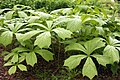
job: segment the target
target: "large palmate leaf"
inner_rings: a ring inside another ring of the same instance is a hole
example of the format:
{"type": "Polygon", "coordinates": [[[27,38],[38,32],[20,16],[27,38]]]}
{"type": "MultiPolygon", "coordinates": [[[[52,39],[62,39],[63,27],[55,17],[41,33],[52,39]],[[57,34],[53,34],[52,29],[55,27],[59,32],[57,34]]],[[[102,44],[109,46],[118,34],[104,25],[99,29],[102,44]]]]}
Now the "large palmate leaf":
{"type": "Polygon", "coordinates": [[[35,41],[34,45],[37,45],[41,48],[46,48],[47,47],[48,48],[51,44],[51,36],[50,32],[46,32],[42,33],[38,36],[37,37],[35,41]]]}
{"type": "Polygon", "coordinates": [[[95,57],[93,58],[97,58],[95,59],[99,62],[98,63],[104,66],[107,66],[105,65],[110,63],[109,58],[110,57],[102,55],[96,54],[91,56],[95,57]]]}
{"type": "Polygon", "coordinates": [[[86,42],[84,45],[86,49],[86,54],[89,55],[95,50],[97,49],[105,46],[105,44],[102,40],[101,38],[95,38],[91,40],[86,42]]]}
{"type": "Polygon", "coordinates": [[[96,74],[97,76],[97,70],[95,65],[93,61],[90,57],[88,57],[83,67],[82,72],[83,76],[86,76],[90,78],[91,80],[96,74]]]}
{"type": "Polygon", "coordinates": [[[0,43],[1,43],[5,46],[6,46],[12,43],[13,33],[9,31],[6,31],[2,33],[0,37],[0,43]]]}
{"type": "Polygon", "coordinates": [[[80,30],[82,27],[81,19],[79,18],[75,18],[71,20],[67,23],[67,29],[71,30],[73,32],[80,30]]]}
{"type": "Polygon", "coordinates": [[[80,44],[78,43],[73,43],[69,45],[65,48],[65,51],[75,50],[79,50],[84,52],[85,54],[86,52],[85,48],[80,44]]]}
{"type": "Polygon", "coordinates": [[[71,56],[67,59],[65,60],[64,65],[64,66],[68,66],[70,70],[75,68],[80,64],[81,60],[85,58],[86,57],[88,56],[84,55],[74,55],[72,56],[71,56]]]}
{"type": "Polygon", "coordinates": [[[17,66],[16,68],[16,66],[12,66],[8,71],[9,75],[14,74],[16,71],[17,66]]]}
{"type": "Polygon", "coordinates": [[[54,54],[47,50],[42,50],[44,49],[40,50],[35,50],[35,52],[41,55],[46,61],[53,60],[53,56],[54,54]]]}
{"type": "Polygon", "coordinates": [[[104,50],[103,53],[104,55],[109,57],[111,65],[112,64],[115,62],[119,62],[119,53],[117,49],[113,46],[107,45],[104,50]]]}
{"type": "Polygon", "coordinates": [[[28,65],[34,66],[35,63],[37,63],[37,58],[35,53],[33,52],[31,52],[27,54],[26,57],[26,61],[28,65]]]}
{"type": "Polygon", "coordinates": [[[57,28],[53,29],[54,32],[58,34],[58,36],[64,40],[66,39],[64,38],[71,38],[71,36],[72,32],[63,28],[57,28]]]}

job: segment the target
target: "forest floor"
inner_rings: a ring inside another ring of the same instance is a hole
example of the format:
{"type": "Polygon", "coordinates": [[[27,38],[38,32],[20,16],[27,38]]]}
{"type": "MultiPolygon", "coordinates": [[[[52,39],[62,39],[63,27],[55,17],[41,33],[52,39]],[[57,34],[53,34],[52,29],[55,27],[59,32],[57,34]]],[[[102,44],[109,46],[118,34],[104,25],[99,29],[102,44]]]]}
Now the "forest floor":
{"type": "MultiPolygon", "coordinates": [[[[66,70],[63,68],[58,68],[54,66],[57,62],[55,63],[51,62],[50,64],[46,63],[44,60],[40,60],[40,62],[37,62],[39,63],[35,65],[35,67],[26,66],[28,67],[28,71],[26,72],[22,72],[18,70],[17,70],[16,74],[12,75],[8,75],[8,67],[3,67],[4,62],[3,60],[3,56],[1,56],[0,59],[0,80],[89,80],[88,78],[84,77],[83,78],[81,74],[76,75],[74,78],[70,79],[68,79],[68,77],[74,76],[73,75],[74,73],[74,71],[72,75],[72,73],[68,73],[64,71],[66,70]],[[63,71],[64,70],[63,74],[60,73],[60,71],[63,71]],[[65,78],[66,76],[67,78],[65,78]]],[[[114,76],[110,70],[106,70],[104,71],[101,67],[99,71],[98,69],[99,75],[92,80],[120,80],[120,70],[119,68],[117,74],[115,74],[114,76]]]]}

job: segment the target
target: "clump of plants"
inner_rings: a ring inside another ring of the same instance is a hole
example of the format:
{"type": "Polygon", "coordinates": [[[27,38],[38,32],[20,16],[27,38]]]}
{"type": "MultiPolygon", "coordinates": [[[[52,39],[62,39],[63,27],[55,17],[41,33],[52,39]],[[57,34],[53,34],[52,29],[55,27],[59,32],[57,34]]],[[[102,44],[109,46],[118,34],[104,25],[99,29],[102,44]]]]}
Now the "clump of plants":
{"type": "Polygon", "coordinates": [[[21,5],[17,5],[10,9],[2,9],[0,12],[0,43],[5,46],[5,50],[3,53],[7,55],[3,59],[7,62],[3,65],[6,66],[10,66],[8,72],[10,75],[15,73],[18,68],[22,71],[27,71],[27,65],[34,67],[35,64],[39,62],[38,57],[39,54],[43,59],[49,63],[49,61],[54,61],[55,57],[54,56],[59,54],[63,53],[65,53],[61,55],[69,54],[63,58],[65,58],[63,67],[64,66],[68,67],[70,70],[75,68],[82,63],[82,68],[81,68],[83,76],[87,76],[89,79],[93,79],[95,76],[99,74],[96,66],[100,66],[101,65],[107,68],[108,63],[113,73],[117,72],[113,69],[116,69],[119,62],[120,40],[120,28],[119,30],[120,24],[119,17],[116,17],[116,15],[111,15],[106,13],[106,10],[105,10],[101,7],[86,5],[78,5],[74,8],[64,8],[52,11],[48,14],[40,11],[34,10],[27,6],[21,5]],[[57,47],[58,50],[55,50],[55,47],[57,47]],[[58,46],[54,45],[56,44],[60,46],[58,46]],[[59,53],[57,54],[57,51],[59,51],[59,53]]]}

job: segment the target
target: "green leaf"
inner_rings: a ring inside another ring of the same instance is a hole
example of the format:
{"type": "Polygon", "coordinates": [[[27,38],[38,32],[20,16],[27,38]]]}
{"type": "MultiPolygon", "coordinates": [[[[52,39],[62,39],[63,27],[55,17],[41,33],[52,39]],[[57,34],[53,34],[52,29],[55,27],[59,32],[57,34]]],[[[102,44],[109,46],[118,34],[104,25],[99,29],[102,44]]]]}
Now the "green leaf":
{"type": "MultiPolygon", "coordinates": [[[[83,12],[87,12],[87,11],[89,8],[89,6],[87,5],[78,5],[77,7],[78,11],[83,12]]],[[[87,0],[87,1],[88,1],[89,0],[87,0]]]]}
{"type": "Polygon", "coordinates": [[[73,19],[67,23],[67,29],[71,30],[73,32],[80,30],[82,27],[82,26],[80,18],[77,18],[73,19]]]}
{"type": "Polygon", "coordinates": [[[17,41],[18,40],[21,44],[23,41],[23,37],[22,39],[23,35],[24,34],[19,33],[15,33],[17,41]]]}
{"type": "Polygon", "coordinates": [[[48,48],[51,44],[51,36],[50,32],[46,32],[42,33],[38,36],[37,37],[35,41],[34,45],[37,45],[41,48],[46,48],[47,47],[48,48]]]}
{"type": "Polygon", "coordinates": [[[113,74],[113,75],[117,74],[119,68],[119,64],[117,63],[115,63],[111,65],[111,70],[113,74]]]}
{"type": "Polygon", "coordinates": [[[22,40],[24,41],[29,39],[37,34],[41,32],[42,31],[34,30],[32,31],[30,31],[22,35],[22,40]]]}
{"type": "Polygon", "coordinates": [[[11,11],[11,9],[7,8],[3,9],[0,9],[0,14],[1,14],[5,11],[11,11]]]}
{"type": "Polygon", "coordinates": [[[31,52],[26,55],[26,60],[27,64],[32,66],[33,67],[36,62],[37,64],[37,58],[35,53],[33,52],[31,52]]]}
{"type": "Polygon", "coordinates": [[[106,24],[106,22],[99,18],[95,19],[97,18],[89,18],[85,20],[84,23],[88,22],[86,23],[98,24],[101,26],[105,24],[106,24]]]}
{"type": "Polygon", "coordinates": [[[10,24],[6,24],[9,25],[7,27],[12,31],[14,28],[14,23],[10,24]]]}
{"type": "Polygon", "coordinates": [[[66,23],[70,21],[71,21],[71,19],[65,16],[61,16],[55,19],[56,22],[53,24],[52,28],[53,26],[53,28],[64,23],[66,23]]]}
{"type": "Polygon", "coordinates": [[[32,30],[32,28],[24,28],[17,31],[18,32],[23,32],[32,30]]]}
{"type": "Polygon", "coordinates": [[[101,26],[107,23],[103,20],[99,18],[98,19],[94,19],[97,23],[98,21],[100,26],[101,26]]]}
{"type": "Polygon", "coordinates": [[[95,58],[97,58],[95,59],[99,62],[98,63],[104,66],[107,66],[105,65],[111,63],[109,61],[109,57],[108,56],[100,55],[91,55],[95,58]]]}
{"type": "Polygon", "coordinates": [[[97,76],[97,71],[96,67],[94,63],[90,57],[88,57],[83,67],[82,72],[83,76],[86,76],[90,78],[91,80],[96,74],[97,76]]]}
{"type": "Polygon", "coordinates": [[[51,14],[58,14],[63,11],[61,10],[63,9],[59,9],[51,11],[50,15],[51,14]]]}
{"type": "Polygon", "coordinates": [[[62,11],[63,14],[70,14],[71,13],[73,9],[71,8],[64,8],[62,11]]]}
{"type": "Polygon", "coordinates": [[[23,57],[27,57],[25,56],[29,53],[25,52],[23,52],[19,54],[19,56],[23,57]]]}
{"type": "Polygon", "coordinates": [[[30,20],[29,18],[28,23],[33,23],[40,19],[40,17],[38,16],[30,16],[30,20]]]}
{"type": "Polygon", "coordinates": [[[83,22],[90,18],[90,15],[86,14],[83,14],[81,17],[82,23],[85,23],[83,22]]]}
{"type": "Polygon", "coordinates": [[[120,32],[115,32],[112,34],[118,37],[120,37],[120,32]]]}
{"type": "Polygon", "coordinates": [[[10,53],[4,57],[5,62],[6,61],[11,57],[15,54],[14,53],[10,53]]]}
{"type": "Polygon", "coordinates": [[[108,38],[108,44],[112,46],[112,45],[116,44],[113,42],[115,42],[115,38],[114,40],[110,35],[108,38]]]}
{"type": "Polygon", "coordinates": [[[51,29],[53,22],[54,21],[46,21],[47,25],[48,28],[51,29]]]}
{"type": "Polygon", "coordinates": [[[104,55],[109,57],[111,65],[112,64],[115,62],[119,62],[119,53],[117,49],[113,46],[107,45],[104,50],[103,53],[104,55]]]}
{"type": "Polygon", "coordinates": [[[74,50],[79,50],[84,52],[85,54],[86,52],[86,50],[81,44],[77,43],[73,43],[69,45],[65,48],[65,51],[74,50]]]}
{"type": "Polygon", "coordinates": [[[119,44],[120,42],[119,40],[115,39],[110,36],[108,38],[108,44],[112,46],[120,46],[119,44]]]}
{"type": "Polygon", "coordinates": [[[15,33],[24,25],[27,23],[16,23],[16,24],[12,31],[15,33]]]}
{"type": "Polygon", "coordinates": [[[81,60],[85,58],[87,56],[85,55],[75,55],[71,56],[67,59],[65,60],[64,65],[64,66],[68,66],[70,70],[75,68],[80,64],[81,60]]]}
{"type": "Polygon", "coordinates": [[[28,17],[26,13],[22,11],[18,11],[18,14],[20,18],[27,18],[28,17]]]}
{"type": "Polygon", "coordinates": [[[52,15],[42,12],[37,12],[37,14],[38,14],[40,18],[45,19],[53,18],[52,17],[52,15]]]}
{"type": "Polygon", "coordinates": [[[9,60],[8,62],[3,65],[5,66],[9,66],[13,65],[9,60]]]}
{"type": "Polygon", "coordinates": [[[69,39],[71,40],[66,40],[61,42],[61,43],[68,44],[76,43],[77,41],[77,39],[69,39]]]}
{"type": "Polygon", "coordinates": [[[17,47],[11,51],[13,52],[16,53],[14,52],[20,53],[21,52],[30,51],[30,50],[24,47],[17,47]]]}
{"type": "Polygon", "coordinates": [[[6,31],[2,33],[0,37],[0,43],[1,43],[5,46],[6,46],[12,43],[13,33],[9,31],[6,31]]]}
{"type": "Polygon", "coordinates": [[[95,33],[100,35],[104,35],[105,33],[104,29],[102,28],[104,27],[96,27],[96,29],[95,33]]]}
{"type": "Polygon", "coordinates": [[[64,40],[66,39],[64,38],[71,38],[71,36],[72,32],[63,28],[57,28],[52,30],[54,31],[54,32],[58,34],[58,36],[64,40]]]}
{"type": "Polygon", "coordinates": [[[18,54],[16,53],[14,53],[13,58],[12,56],[11,62],[16,63],[14,62],[18,62],[18,54]]]}
{"type": "Polygon", "coordinates": [[[8,31],[10,29],[4,28],[0,26],[0,31],[8,31]]]}
{"type": "Polygon", "coordinates": [[[120,51],[120,47],[116,47],[116,49],[120,51]]]}
{"type": "Polygon", "coordinates": [[[9,75],[14,74],[16,71],[16,66],[12,66],[8,71],[9,75]]]}
{"type": "Polygon", "coordinates": [[[35,52],[42,56],[46,61],[53,60],[53,56],[54,54],[47,50],[36,50],[35,52]]]}
{"type": "Polygon", "coordinates": [[[36,23],[32,23],[28,25],[31,26],[38,26],[47,30],[48,30],[48,28],[42,24],[36,23]]]}
{"type": "Polygon", "coordinates": [[[68,13],[69,14],[71,12],[72,8],[64,8],[62,9],[58,9],[51,12],[50,14],[57,14],[55,15],[62,14],[67,14],[68,13]]]}
{"type": "Polygon", "coordinates": [[[23,62],[26,58],[24,57],[26,56],[21,56],[19,59],[19,63],[23,62]]]}
{"type": "Polygon", "coordinates": [[[21,71],[27,71],[27,67],[25,65],[21,64],[19,64],[18,67],[21,71]]]}
{"type": "Polygon", "coordinates": [[[105,46],[105,44],[102,40],[101,38],[95,38],[91,40],[86,42],[85,43],[84,45],[86,49],[86,54],[90,55],[93,51],[97,49],[105,46]]]}
{"type": "Polygon", "coordinates": [[[10,11],[5,14],[6,19],[12,19],[14,11],[10,11]]]}

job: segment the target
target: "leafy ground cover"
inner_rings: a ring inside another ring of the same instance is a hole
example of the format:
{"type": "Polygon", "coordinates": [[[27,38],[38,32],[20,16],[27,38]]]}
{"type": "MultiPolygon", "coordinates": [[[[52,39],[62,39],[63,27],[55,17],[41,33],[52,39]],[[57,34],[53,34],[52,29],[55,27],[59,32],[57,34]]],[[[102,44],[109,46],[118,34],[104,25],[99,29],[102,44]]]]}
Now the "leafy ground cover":
{"type": "Polygon", "coordinates": [[[0,78],[11,79],[22,79],[41,80],[39,79],[48,80],[59,80],[84,79],[82,80],[96,79],[100,80],[105,79],[111,80],[114,79],[119,80],[119,71],[120,67],[119,63],[120,39],[120,28],[119,14],[118,16],[119,10],[119,4],[112,2],[92,0],[83,1],[76,1],[76,6],[69,8],[63,8],[55,10],[49,12],[44,12],[40,10],[35,10],[28,6],[20,5],[16,5],[10,9],[6,8],[0,10],[0,33],[1,55],[1,66],[8,67],[6,68],[1,67],[1,75],[6,76],[0,78]]]}

